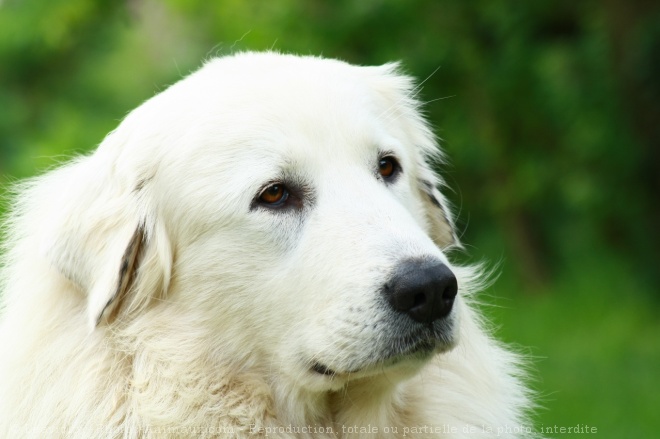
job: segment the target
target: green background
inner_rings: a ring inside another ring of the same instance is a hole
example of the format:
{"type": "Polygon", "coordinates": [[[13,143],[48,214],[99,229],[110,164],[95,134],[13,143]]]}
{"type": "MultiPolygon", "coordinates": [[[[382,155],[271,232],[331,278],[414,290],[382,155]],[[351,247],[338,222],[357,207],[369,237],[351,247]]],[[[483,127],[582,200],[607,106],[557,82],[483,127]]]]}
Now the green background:
{"type": "Polygon", "coordinates": [[[536,427],[594,426],[601,438],[651,438],[660,435],[660,299],[659,295],[660,163],[660,4],[656,1],[595,0],[513,1],[487,0],[363,0],[359,1],[227,0],[218,1],[154,0],[0,0],[0,194],[6,195],[12,182],[44,171],[73,155],[93,149],[129,110],[200,65],[205,58],[241,50],[276,50],[341,58],[357,64],[378,64],[401,59],[407,72],[425,82],[421,97],[451,162],[442,171],[452,190],[448,195],[457,208],[461,237],[467,245],[466,260],[490,262],[500,277],[481,297],[496,334],[530,357],[532,384],[539,393],[536,427]]]}

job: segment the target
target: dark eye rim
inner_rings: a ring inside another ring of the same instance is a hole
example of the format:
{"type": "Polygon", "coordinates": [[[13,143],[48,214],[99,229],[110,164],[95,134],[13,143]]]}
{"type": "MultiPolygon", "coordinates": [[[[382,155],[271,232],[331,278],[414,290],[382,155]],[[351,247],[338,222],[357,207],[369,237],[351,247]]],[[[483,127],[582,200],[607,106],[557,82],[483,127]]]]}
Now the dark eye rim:
{"type": "Polygon", "coordinates": [[[304,182],[288,179],[274,179],[262,186],[256,194],[250,206],[251,211],[260,210],[272,212],[297,212],[301,211],[306,207],[312,206],[315,200],[312,188],[304,182]],[[278,185],[282,186],[285,194],[281,199],[274,203],[270,203],[261,199],[262,195],[270,188],[278,185]]]}
{"type": "Polygon", "coordinates": [[[278,208],[285,205],[290,197],[291,196],[291,192],[287,186],[287,185],[281,182],[271,182],[264,186],[259,192],[255,200],[256,204],[270,208],[278,208]],[[282,186],[282,196],[278,200],[274,202],[270,202],[263,199],[265,193],[270,189],[277,186],[282,186]]]}
{"type": "Polygon", "coordinates": [[[384,153],[378,158],[377,174],[380,178],[389,183],[394,183],[402,172],[402,168],[399,161],[395,155],[391,153],[384,153]],[[381,164],[385,159],[391,162],[393,169],[391,174],[387,176],[381,174],[380,170],[381,164]]]}

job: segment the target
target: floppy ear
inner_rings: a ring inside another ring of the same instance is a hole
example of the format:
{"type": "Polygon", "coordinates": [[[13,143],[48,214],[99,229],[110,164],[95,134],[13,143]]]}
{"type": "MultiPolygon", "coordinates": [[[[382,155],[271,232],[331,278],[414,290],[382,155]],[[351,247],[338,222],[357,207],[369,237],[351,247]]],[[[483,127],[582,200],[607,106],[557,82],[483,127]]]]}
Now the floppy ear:
{"type": "Polygon", "coordinates": [[[363,70],[368,77],[372,87],[381,100],[380,105],[386,109],[380,116],[386,123],[395,125],[403,123],[408,142],[416,147],[418,155],[418,172],[416,176],[418,189],[430,228],[430,236],[440,248],[461,247],[455,229],[447,201],[436,187],[441,183],[425,160],[430,159],[441,159],[441,153],[433,134],[420,110],[421,104],[416,98],[422,84],[416,86],[412,78],[401,72],[399,63],[390,63],[377,67],[367,67],[363,70]]]}
{"type": "Polygon", "coordinates": [[[58,210],[49,221],[42,245],[42,249],[54,268],[85,293],[87,318],[92,329],[103,323],[142,312],[155,298],[163,297],[168,287],[172,261],[171,249],[165,229],[148,205],[144,181],[131,185],[119,180],[116,170],[103,164],[103,159],[97,160],[93,156],[58,171],[63,176],[53,181],[56,193],[61,194],[55,202],[58,210]]]}
{"type": "MultiPolygon", "coordinates": [[[[96,327],[105,316],[110,321],[116,317],[123,303],[127,298],[128,291],[132,286],[134,279],[137,274],[139,263],[138,258],[145,239],[144,232],[142,225],[137,225],[135,230],[127,245],[121,258],[118,272],[115,276],[114,283],[112,279],[109,285],[105,282],[98,283],[98,290],[92,286],[88,301],[88,308],[90,323],[94,323],[96,327]]],[[[107,273],[111,274],[110,269],[107,273]]]]}
{"type": "Polygon", "coordinates": [[[418,186],[426,214],[427,220],[430,226],[430,236],[436,244],[443,250],[453,247],[461,247],[447,201],[437,188],[438,184],[437,179],[431,170],[424,164],[418,180],[418,186]]]}

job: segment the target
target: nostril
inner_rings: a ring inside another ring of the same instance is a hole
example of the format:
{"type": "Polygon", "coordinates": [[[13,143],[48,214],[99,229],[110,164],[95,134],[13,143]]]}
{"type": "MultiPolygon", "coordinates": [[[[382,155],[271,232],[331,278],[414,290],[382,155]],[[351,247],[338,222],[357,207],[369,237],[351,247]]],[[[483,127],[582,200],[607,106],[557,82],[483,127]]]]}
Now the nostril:
{"type": "Polygon", "coordinates": [[[427,301],[426,294],[424,293],[419,293],[414,296],[413,306],[411,307],[413,308],[425,305],[427,301]]]}
{"type": "Polygon", "coordinates": [[[436,312],[440,315],[444,315],[448,314],[451,310],[458,291],[458,287],[456,278],[451,271],[447,269],[443,278],[442,284],[443,284],[441,300],[442,305],[441,309],[436,312]]]}
{"type": "Polygon", "coordinates": [[[443,292],[442,297],[445,301],[453,301],[457,294],[458,288],[456,279],[453,275],[448,279],[448,284],[445,288],[443,292]]]}

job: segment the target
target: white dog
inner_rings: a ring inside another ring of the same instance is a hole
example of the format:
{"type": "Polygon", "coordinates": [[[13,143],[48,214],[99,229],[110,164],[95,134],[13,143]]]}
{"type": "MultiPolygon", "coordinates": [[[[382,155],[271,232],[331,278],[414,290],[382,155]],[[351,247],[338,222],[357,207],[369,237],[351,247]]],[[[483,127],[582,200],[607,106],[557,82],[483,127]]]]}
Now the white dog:
{"type": "Polygon", "coordinates": [[[445,198],[435,189],[440,183],[426,161],[438,156],[436,141],[419,112],[413,83],[393,65],[358,67],[334,60],[267,53],[245,53],[208,61],[205,66],[135,109],[103,142],[96,152],[20,186],[8,221],[2,279],[3,314],[0,329],[0,438],[137,438],[276,437],[280,438],[533,437],[523,413],[530,405],[516,357],[487,336],[469,299],[478,277],[475,269],[454,266],[446,253],[459,245],[445,198]]]}

